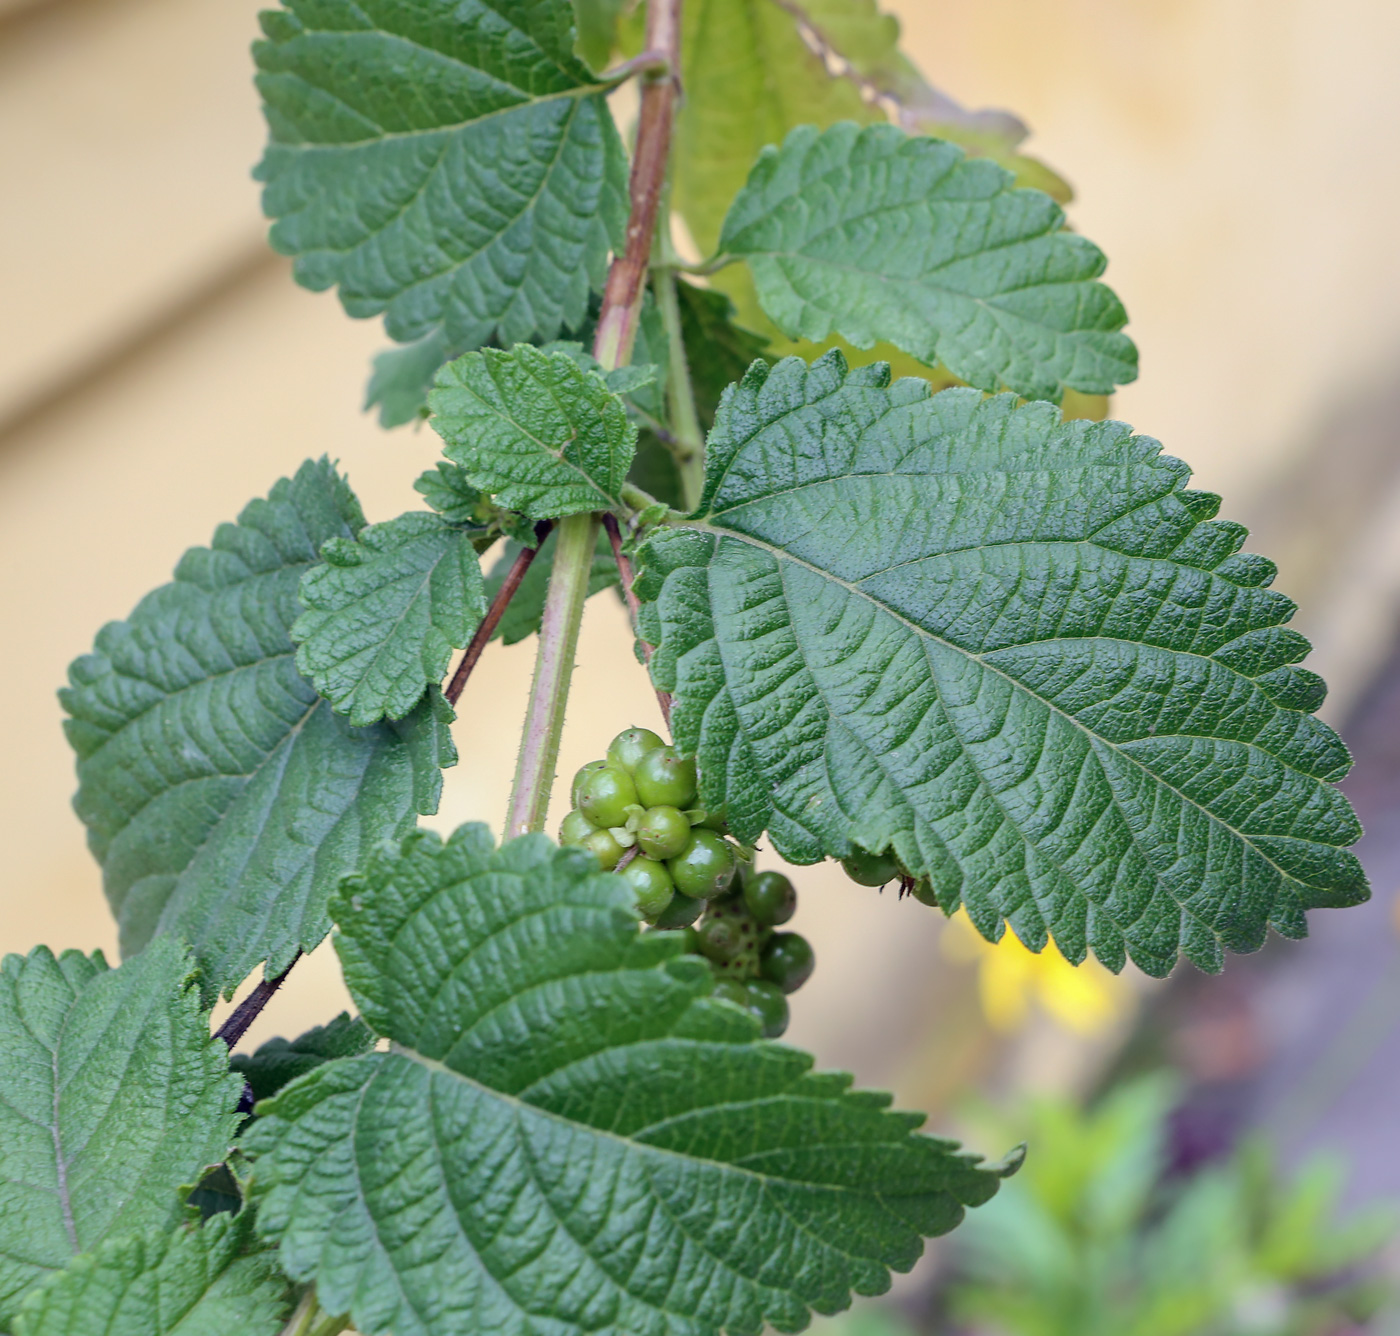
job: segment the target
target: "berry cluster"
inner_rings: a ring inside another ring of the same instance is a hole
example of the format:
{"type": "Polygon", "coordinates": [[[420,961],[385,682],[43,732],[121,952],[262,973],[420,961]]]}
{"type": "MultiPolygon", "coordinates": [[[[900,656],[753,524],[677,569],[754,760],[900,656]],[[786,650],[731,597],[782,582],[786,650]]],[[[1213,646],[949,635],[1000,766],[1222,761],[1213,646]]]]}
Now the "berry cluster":
{"type": "Polygon", "coordinates": [[[681,756],[652,730],[630,727],[612,740],[605,759],[583,765],[574,779],[571,810],[560,827],[560,842],[589,849],[605,870],[614,870],[629,883],[642,916],[657,928],[689,930],[692,950],[710,961],[719,979],[714,992],[750,1010],[761,1022],[766,1037],[780,1036],[788,1024],[787,996],[810,978],[814,962],[811,946],[798,934],[774,930],[790,919],[797,905],[792,882],[777,871],[755,872],[751,852],[729,841],[724,815],[699,808],[695,761],[681,756]]]}

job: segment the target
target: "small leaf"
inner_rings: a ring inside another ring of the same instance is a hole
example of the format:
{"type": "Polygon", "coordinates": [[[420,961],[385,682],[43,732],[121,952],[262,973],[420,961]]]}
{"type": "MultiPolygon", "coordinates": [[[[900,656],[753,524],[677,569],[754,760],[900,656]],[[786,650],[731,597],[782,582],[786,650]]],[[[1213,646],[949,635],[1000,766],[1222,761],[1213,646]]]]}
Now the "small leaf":
{"type": "Polygon", "coordinates": [[[430,398],[434,429],[444,438],[446,455],[461,467],[472,484],[495,496],[499,504],[538,520],[616,507],[635,447],[636,433],[622,402],[595,372],[586,371],[566,352],[549,353],[522,343],[506,353],[492,349],[468,354],[443,368],[430,398]]]}
{"type": "Polygon", "coordinates": [[[342,1012],[325,1026],[318,1026],[294,1039],[274,1038],[264,1043],[252,1055],[234,1054],[230,1060],[230,1068],[245,1079],[257,1100],[268,1099],[291,1081],[332,1059],[356,1056],[369,1052],[374,1046],[374,1035],[361,1019],[342,1012]]]}
{"type": "MultiPolygon", "coordinates": [[[[552,530],[541,545],[505,611],[493,635],[508,646],[539,632],[555,546],[555,534],[552,530]]],[[[589,577],[588,597],[617,585],[620,579],[607,535],[600,533],[589,577]]],[[[488,597],[494,598],[521,549],[521,545],[513,541],[507,543],[485,581],[488,597]]]]}
{"type": "Polygon", "coordinates": [[[224,1045],[211,1037],[193,982],[193,961],[179,944],[167,936],[116,971],[108,968],[102,956],[69,951],[56,958],[47,948],[5,957],[0,973],[0,1288],[0,1328],[7,1329],[23,1293],[110,1237],[176,1226],[184,1213],[176,1191],[226,1154],[239,1120],[235,1111],[243,1083],[229,1073],[224,1045]]]}
{"type": "Polygon", "coordinates": [[[366,389],[365,412],[378,406],[380,426],[389,429],[427,417],[427,396],[439,368],[463,350],[452,350],[440,326],[413,343],[381,352],[373,358],[371,375],[366,389]]]}
{"type": "MultiPolygon", "coordinates": [[[[486,0],[422,0],[407,6],[383,0],[290,0],[286,7],[266,12],[255,53],[271,141],[257,172],[276,250],[294,256],[297,281],[317,291],[337,284],[347,313],[360,318],[385,312],[388,334],[402,343],[437,337],[445,350],[552,337],[584,319],[591,290],[602,288],[609,249],[620,248],[625,214],[626,160],[600,85],[573,53],[573,14],[568,0],[538,0],[504,10],[486,0]]],[[[394,417],[407,410],[394,392],[387,399],[379,398],[394,417]]],[[[397,388],[412,358],[383,374],[397,388]]]]}
{"type": "Polygon", "coordinates": [[[257,1251],[249,1213],[236,1216],[220,1213],[201,1228],[182,1227],[114,1239],[76,1260],[27,1300],[15,1325],[16,1336],[213,1336],[275,1336],[293,1307],[288,1288],[269,1253],[257,1251]]]}
{"type": "Polygon", "coordinates": [[[111,623],[98,634],[96,652],[74,662],[61,700],[71,717],[64,727],[79,759],[76,809],[88,828],[89,846],[103,867],[104,887],[121,930],[123,954],[138,952],[157,934],[174,933],[194,946],[208,996],[232,991],[263,960],[275,975],[301,950],[311,950],[329,929],[324,900],[340,876],[356,867],[362,848],[412,826],[415,813],[435,811],[441,776],[425,764],[451,755],[443,702],[426,702],[400,723],[353,729],[296,671],[289,629],[300,612],[298,585],[328,539],[352,540],[364,524],[357,500],[329,462],[308,463],[217,531],[211,548],[192,549],[181,559],[174,582],[149,593],[127,621],[111,623]]]}
{"type": "Polygon", "coordinates": [[[363,529],[356,539],[332,538],[321,549],[326,563],[312,568],[301,578],[300,597],[306,609],[290,630],[298,646],[297,667],[350,723],[363,727],[386,717],[400,719],[418,704],[428,686],[442,682],[453,649],[465,648],[487,607],[478,559],[469,533],[428,512],[410,512],[395,519],[363,529]]]}
{"type": "Polygon", "coordinates": [[[758,1023],[734,1004],[710,999],[715,977],[678,934],[640,933],[627,887],[584,854],[533,834],[498,848],[480,825],[460,828],[447,844],[425,831],[375,856],[364,878],[348,879],[336,907],[345,978],[369,1024],[396,1044],[391,1052],[328,1063],[281,1092],[248,1134],[259,1229],[277,1242],[287,1274],[315,1284],[321,1305],[368,1333],[441,1336],[663,1332],[756,1334],[766,1320],[783,1330],[800,1330],[812,1310],[835,1312],[856,1292],[884,1292],[890,1268],[908,1270],[928,1237],[953,1228],[967,1206],[990,1198],[1002,1171],[981,1167],[952,1143],[916,1134],[923,1115],[889,1112],[887,1095],[850,1091],[847,1076],[813,1073],[808,1055],[758,1038],[758,1023]]]}
{"type": "Polygon", "coordinates": [[[426,471],[414,482],[414,489],[422,495],[430,506],[451,523],[464,525],[474,523],[482,495],[471,486],[462,468],[446,461],[438,463],[435,469],[426,471]]]}
{"type": "Polygon", "coordinates": [[[765,149],[726,218],[720,247],[748,260],[764,309],[786,334],[820,341],[835,332],[862,348],[885,339],[926,363],[943,362],[957,377],[984,390],[1010,389],[1027,398],[1059,399],[1064,387],[1101,394],[1136,377],[1136,348],[1120,330],[1127,316],[1113,292],[1097,280],[1106,263],[1097,246],[1065,229],[1062,209],[1041,192],[1012,189],[1010,175],[986,159],[968,159],[954,144],[906,135],[895,127],[841,124],[821,134],[809,126],[794,131],[779,149],[765,149]]]}
{"type": "Polygon", "coordinates": [[[962,902],[981,933],[996,941],[1007,922],[1033,951],[1052,937],[1072,962],[1092,951],[1115,971],[1128,956],[1150,974],[1165,975],[1181,951],[1204,969],[1220,969],[1224,950],[1257,950],[1270,926],[1290,938],[1306,935],[1305,909],[1356,904],[1369,894],[1351,845],[1360,827],[1335,782],[1350,766],[1343,743],[1269,676],[1307,653],[1307,641],[1284,627],[1295,605],[1268,589],[1272,564],[1236,554],[1246,531],[1212,519],[1219,498],[1185,490],[1188,469],[1121,423],[1062,422],[1055,408],[956,388],[932,397],[921,380],[890,381],[881,366],[849,371],[835,352],[810,367],[796,358],[752,370],[727,397],[709,441],[705,495],[695,520],[658,529],[644,546],[638,588],[656,685],[672,693],[676,745],[699,754],[703,806],[725,805],[735,836],[753,842],[766,828],[778,853],[796,863],[890,848],[950,912],[962,902]]]}

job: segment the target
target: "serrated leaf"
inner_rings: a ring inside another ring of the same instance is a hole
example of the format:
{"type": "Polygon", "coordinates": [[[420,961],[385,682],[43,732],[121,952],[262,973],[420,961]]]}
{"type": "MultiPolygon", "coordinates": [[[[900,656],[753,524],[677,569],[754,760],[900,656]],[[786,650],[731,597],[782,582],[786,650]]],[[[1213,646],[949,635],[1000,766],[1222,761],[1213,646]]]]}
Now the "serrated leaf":
{"type": "Polygon", "coordinates": [[[608,388],[600,375],[583,369],[567,352],[549,353],[521,343],[507,353],[492,349],[468,354],[443,368],[429,397],[433,427],[443,439],[446,456],[461,467],[472,484],[495,496],[497,502],[536,521],[616,507],[634,450],[637,433],[620,398],[608,388]]]}
{"type": "Polygon", "coordinates": [[[81,1256],[27,1300],[14,1328],[18,1336],[275,1336],[292,1309],[289,1288],[269,1254],[258,1251],[249,1214],[236,1216],[221,1214],[200,1229],[183,1227],[110,1240],[92,1253],[81,1256]]]}
{"type": "Polygon", "coordinates": [[[445,519],[454,524],[469,524],[475,521],[481,495],[469,482],[460,466],[446,462],[439,462],[434,469],[426,471],[414,481],[414,489],[445,519]]]}
{"type": "Polygon", "coordinates": [[[1223,950],[1256,950],[1270,925],[1290,938],[1306,934],[1305,909],[1359,903],[1369,892],[1350,846],[1360,833],[1348,802],[1332,785],[1350,766],[1343,743],[1270,674],[1304,656],[1308,642],[1285,626],[1295,605],[1268,589],[1273,564],[1238,552],[1244,528],[1211,520],[1219,498],[1185,490],[1188,469],[1121,423],[1062,422],[1053,407],[956,389],[931,397],[922,381],[889,382],[883,367],[848,371],[837,353],[809,367],[796,358],[752,370],[726,401],[709,443],[705,495],[696,520],[655,532],[643,550],[643,626],[657,686],[672,692],[676,744],[699,753],[704,806],[726,804],[732,830],[747,842],[767,828],[777,851],[795,863],[890,847],[915,876],[929,878],[948,912],[960,903],[992,941],[1009,925],[1035,951],[1050,937],[1076,963],[1090,950],[1115,970],[1129,957],[1150,974],[1165,975],[1181,951],[1203,968],[1219,969],[1223,950]]]}
{"type": "Polygon", "coordinates": [[[25,1292],[110,1237],[176,1225],[184,1214],[176,1190],[226,1153],[239,1121],[235,1110],[243,1083],[228,1072],[226,1048],[211,1036],[194,987],[192,961],[181,945],[167,937],[113,971],[101,955],[67,951],[57,958],[44,946],[26,956],[8,955],[0,968],[0,1327],[6,1327],[25,1292]]]}
{"type": "MultiPolygon", "coordinates": [[[[505,645],[512,645],[539,632],[555,547],[555,531],[551,531],[539,548],[500,620],[492,638],[500,638],[505,645]]],[[[600,534],[589,576],[588,598],[620,582],[607,534],[600,534]]],[[[513,541],[507,543],[485,580],[488,597],[494,598],[521,549],[521,545],[513,541]]]]}
{"type": "Polygon", "coordinates": [[[380,426],[389,429],[423,419],[427,414],[427,396],[439,368],[464,350],[453,349],[440,326],[415,342],[386,350],[373,356],[371,376],[366,388],[365,411],[378,407],[380,426]]]}
{"type": "Polygon", "coordinates": [[[384,312],[389,336],[406,343],[437,334],[449,349],[553,337],[563,327],[583,321],[591,290],[602,286],[609,250],[620,244],[625,213],[626,162],[599,83],[573,53],[573,14],[568,0],[538,0],[506,7],[483,0],[426,0],[407,6],[387,0],[289,0],[286,7],[263,14],[264,39],[254,47],[271,140],[258,172],[275,249],[294,257],[297,281],[317,291],[337,284],[347,313],[361,318],[384,312]]]}
{"type": "Polygon", "coordinates": [[[428,687],[442,682],[453,650],[465,648],[488,606],[472,535],[430,512],[410,512],[395,519],[364,528],[356,538],[331,538],[321,548],[324,563],[307,570],[300,583],[300,598],[306,609],[292,626],[291,637],[298,646],[296,666],[352,725],[365,726],[384,718],[401,719],[419,703],[428,687]]]}
{"type": "Polygon", "coordinates": [[[245,1079],[257,1100],[268,1099],[288,1083],[330,1060],[361,1055],[370,1051],[374,1046],[375,1036],[361,1019],[342,1012],[325,1026],[318,1026],[291,1040],[279,1037],[266,1041],[252,1055],[236,1054],[230,1058],[230,1068],[245,1079]]]}
{"type": "Polygon", "coordinates": [[[341,876],[355,867],[365,846],[411,827],[415,814],[434,811],[441,782],[436,765],[452,756],[445,701],[427,701],[400,723],[354,729],[297,673],[289,630],[300,611],[298,584],[329,538],[354,538],[365,522],[352,492],[327,461],[309,462],[217,531],[211,546],[186,552],[172,582],[146,595],[127,621],[110,623],[98,634],[95,652],[74,662],[61,700],[71,717],[64,727],[78,757],[79,790],[74,803],[99,862],[126,956],[141,950],[156,934],[174,933],[195,949],[207,995],[228,994],[262,961],[274,974],[323,938],[329,927],[324,900],[341,876]]]}
{"type": "Polygon", "coordinates": [[[888,1268],[909,1269],[927,1237],[953,1228],[967,1206],[990,1198],[1003,1171],[981,1167],[950,1143],[915,1134],[922,1115],[888,1112],[888,1096],[850,1090],[847,1076],[813,1073],[808,1055],[758,1038],[756,1021],[731,1003],[710,999],[714,976],[676,934],[640,933],[627,888],[582,853],[533,834],[496,849],[485,826],[461,827],[447,844],[424,832],[377,856],[364,878],[348,881],[337,907],[338,945],[348,984],[370,1025],[396,1043],[392,1052],[328,1064],[282,1092],[249,1135],[260,1229],[279,1242],[282,1264],[294,1278],[314,1281],[321,1304],[367,1333],[421,1336],[677,1333],[757,1333],[765,1320],[787,1331],[888,1284],[888,1268]]]}
{"type": "Polygon", "coordinates": [[[1104,394],[1136,377],[1136,348],[1120,330],[1127,316],[1113,292],[1097,280],[1106,263],[1101,251],[1085,238],[1064,230],[1063,211],[1041,192],[1013,189],[1010,175],[986,159],[969,159],[954,144],[909,136],[892,126],[839,125],[820,134],[810,126],[794,130],[780,149],[766,148],[725,219],[720,248],[748,260],[764,310],[786,334],[820,341],[835,332],[862,348],[884,339],[929,364],[939,360],[963,381],[989,391],[1005,387],[1025,397],[1058,400],[1064,387],[1104,394]]]}
{"type": "Polygon", "coordinates": [[[727,207],[743,185],[761,148],[781,141],[797,125],[827,126],[842,120],[883,121],[883,111],[866,103],[852,82],[829,73],[821,58],[806,45],[790,13],[774,0],[688,0],[684,7],[683,78],[685,97],[677,118],[672,165],[674,200],[703,254],[714,251],[727,207]]]}

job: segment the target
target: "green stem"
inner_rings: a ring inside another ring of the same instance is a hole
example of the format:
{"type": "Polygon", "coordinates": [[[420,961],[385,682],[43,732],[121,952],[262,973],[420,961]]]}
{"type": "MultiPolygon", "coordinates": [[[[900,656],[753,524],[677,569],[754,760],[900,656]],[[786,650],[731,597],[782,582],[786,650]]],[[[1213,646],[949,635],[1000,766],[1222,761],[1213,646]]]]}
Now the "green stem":
{"type": "Polygon", "coordinates": [[[698,415],[684,341],[674,270],[668,266],[653,270],[652,281],[653,291],[666,333],[668,348],[668,401],[672,433],[676,441],[675,452],[680,470],[683,498],[687,512],[699,507],[704,481],[704,436],[698,415]]]}
{"type": "Polygon", "coordinates": [[[543,829],[547,815],[550,791],[555,775],[567,701],[599,525],[598,516],[584,513],[558,522],[553,563],[541,621],[532,688],[505,826],[506,839],[543,829]]]}

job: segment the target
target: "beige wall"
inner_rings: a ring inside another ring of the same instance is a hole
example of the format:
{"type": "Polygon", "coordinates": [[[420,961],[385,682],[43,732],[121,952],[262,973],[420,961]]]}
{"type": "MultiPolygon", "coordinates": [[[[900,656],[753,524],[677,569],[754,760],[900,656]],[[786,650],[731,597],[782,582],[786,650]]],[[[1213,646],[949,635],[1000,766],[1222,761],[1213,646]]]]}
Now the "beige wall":
{"type": "MultiPolygon", "coordinates": [[[[383,434],[357,411],[368,356],[384,342],[374,324],[347,321],[331,296],[302,293],[262,247],[255,189],[245,175],[262,139],[244,46],[252,33],[253,0],[48,0],[0,22],[0,248],[4,301],[0,333],[0,692],[9,718],[0,773],[0,949],[112,945],[97,876],[68,805],[73,780],[53,692],[103,620],[126,613],[188,547],[309,454],[341,458],[374,519],[412,504],[411,480],[435,455],[430,432],[383,434]]],[[[1386,0],[987,0],[905,1],[911,46],[930,76],[966,102],[1015,107],[1037,130],[1031,145],[1079,187],[1072,219],[1113,256],[1108,276],[1127,302],[1145,373],[1114,409],[1198,467],[1202,484],[1228,491],[1227,514],[1250,514],[1297,457],[1318,446],[1340,400],[1384,392],[1400,351],[1400,248],[1392,243],[1400,186],[1393,127],[1400,123],[1400,7],[1386,0]]],[[[919,1040],[944,975],[931,916],[809,869],[802,920],[823,959],[791,1034],[832,1061],[923,1099],[938,1085],[919,1040]],[[883,989],[865,986],[876,960],[883,989]]],[[[530,657],[526,646],[490,655],[464,701],[463,764],[450,774],[440,826],[475,816],[500,824],[530,657]]],[[[600,751],[616,727],[655,720],[616,605],[601,598],[590,611],[581,653],[581,690],[565,745],[564,772],[600,751]]],[[[331,962],[301,968],[263,1033],[309,1025],[342,1003],[331,962]]],[[[1370,553],[1392,480],[1382,460],[1375,485],[1321,518],[1370,553]]],[[[1336,573],[1322,551],[1289,573],[1324,592],[1336,573]]],[[[1376,599],[1392,598],[1398,561],[1388,556],[1371,570],[1376,599]]],[[[1365,449],[1390,450],[1383,423],[1365,449]]],[[[1356,633],[1356,615],[1329,642],[1356,633]]]]}

